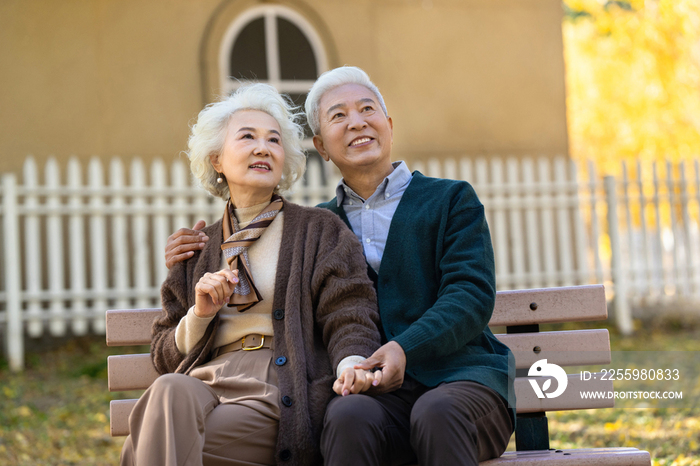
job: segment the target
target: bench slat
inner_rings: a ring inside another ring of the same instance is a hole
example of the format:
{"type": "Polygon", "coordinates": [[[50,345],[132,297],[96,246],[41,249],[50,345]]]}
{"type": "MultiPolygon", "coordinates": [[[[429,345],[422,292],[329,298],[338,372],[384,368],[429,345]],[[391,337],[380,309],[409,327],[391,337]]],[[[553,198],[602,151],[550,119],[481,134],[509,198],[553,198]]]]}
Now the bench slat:
{"type": "MultiPolygon", "coordinates": [[[[551,363],[563,366],[602,364],[610,364],[609,332],[605,329],[598,330],[586,330],[500,335],[495,335],[513,351],[516,361],[516,368],[528,368],[537,360],[546,359],[551,363]],[[533,352],[533,346],[540,346],[542,351],[538,354],[533,352]]],[[[159,376],[152,364],[150,354],[143,354],[108,356],[108,378],[110,391],[121,391],[143,389],[147,388],[159,376]]]]}
{"type": "Polygon", "coordinates": [[[159,308],[155,309],[113,310],[108,310],[106,314],[106,336],[107,346],[123,346],[146,345],[151,343],[151,330],[152,324],[155,318],[161,315],[162,310],[159,308]]]}
{"type": "Polygon", "coordinates": [[[542,359],[547,359],[549,363],[553,363],[562,366],[568,366],[602,364],[609,364],[611,360],[611,351],[608,329],[596,329],[594,330],[558,331],[550,332],[513,334],[499,334],[495,335],[499,340],[510,348],[514,355],[517,369],[528,368],[535,362],[542,359]],[[535,354],[534,347],[539,347],[540,352],[535,354]]]}
{"type": "MultiPolygon", "coordinates": [[[[607,408],[614,407],[614,399],[583,399],[580,395],[580,391],[597,392],[606,392],[613,391],[613,382],[609,380],[601,380],[603,373],[592,373],[593,380],[582,381],[579,374],[569,374],[567,388],[561,395],[555,398],[538,399],[527,377],[519,377],[515,379],[514,386],[516,398],[516,412],[520,414],[527,413],[569,410],[607,408]]],[[[545,377],[538,377],[532,379],[545,379],[545,377]]]]}
{"type": "MultiPolygon", "coordinates": [[[[601,408],[614,407],[614,400],[600,399],[580,399],[578,391],[613,391],[613,381],[600,381],[601,374],[593,374],[599,380],[580,381],[580,374],[568,375],[568,385],[566,391],[557,398],[550,398],[538,399],[527,378],[516,378],[514,386],[517,403],[516,408],[517,413],[527,413],[553,411],[601,408]]],[[[113,436],[128,435],[128,416],[136,400],[113,400],[110,405],[110,423],[113,436]]],[[[140,387],[131,387],[130,389],[147,388],[147,384],[140,387]]]]}
{"type": "MultiPolygon", "coordinates": [[[[598,320],[607,319],[607,309],[603,285],[586,285],[582,286],[512,291],[498,291],[496,299],[495,308],[489,326],[504,326],[598,320]],[[532,302],[537,303],[537,310],[533,311],[529,307],[532,302]]],[[[153,320],[161,314],[161,309],[139,309],[135,310],[107,310],[107,346],[125,346],[150,344],[151,338],[150,332],[153,320]]]]}
{"type": "Polygon", "coordinates": [[[120,355],[108,356],[108,381],[109,391],[119,391],[136,390],[148,388],[159,375],[152,363],[150,354],[146,353],[144,354],[120,355]]]}
{"type": "Polygon", "coordinates": [[[604,289],[603,285],[586,285],[582,286],[512,291],[502,291],[497,293],[494,311],[489,326],[507,326],[601,320],[607,319],[607,308],[604,289]],[[537,303],[537,309],[533,311],[530,307],[531,303],[537,303]]]}
{"type": "Polygon", "coordinates": [[[505,465],[532,466],[544,465],[549,466],[567,466],[573,464],[580,466],[616,465],[633,466],[651,466],[650,453],[633,448],[599,448],[597,449],[539,450],[535,451],[506,452],[499,458],[479,463],[483,466],[501,466],[505,465]]]}
{"type": "Polygon", "coordinates": [[[112,437],[121,436],[125,436],[129,435],[128,418],[134,406],[138,400],[134,399],[129,399],[125,400],[114,400],[110,402],[110,432],[112,437]]]}

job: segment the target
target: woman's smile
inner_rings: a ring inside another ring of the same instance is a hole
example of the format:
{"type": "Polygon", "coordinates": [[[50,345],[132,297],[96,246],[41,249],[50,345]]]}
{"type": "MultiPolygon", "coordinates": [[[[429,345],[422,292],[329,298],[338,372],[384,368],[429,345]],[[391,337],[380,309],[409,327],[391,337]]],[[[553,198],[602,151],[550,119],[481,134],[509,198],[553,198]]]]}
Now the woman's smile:
{"type": "Polygon", "coordinates": [[[248,167],[256,171],[265,172],[270,172],[271,170],[270,164],[266,162],[257,162],[253,164],[248,167]]]}

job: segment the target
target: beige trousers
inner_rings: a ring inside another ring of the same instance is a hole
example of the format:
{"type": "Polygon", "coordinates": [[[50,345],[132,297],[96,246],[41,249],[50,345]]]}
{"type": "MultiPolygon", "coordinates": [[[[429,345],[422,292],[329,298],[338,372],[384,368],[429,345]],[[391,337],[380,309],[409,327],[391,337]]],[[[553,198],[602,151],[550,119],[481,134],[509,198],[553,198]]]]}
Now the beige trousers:
{"type": "Polygon", "coordinates": [[[129,417],[130,433],[122,449],[121,466],[182,465],[193,466],[206,465],[247,466],[276,464],[275,455],[279,417],[279,394],[276,370],[272,362],[272,351],[267,349],[252,351],[238,351],[221,355],[212,361],[192,371],[191,375],[167,374],[160,376],[140,398],[129,417]]]}

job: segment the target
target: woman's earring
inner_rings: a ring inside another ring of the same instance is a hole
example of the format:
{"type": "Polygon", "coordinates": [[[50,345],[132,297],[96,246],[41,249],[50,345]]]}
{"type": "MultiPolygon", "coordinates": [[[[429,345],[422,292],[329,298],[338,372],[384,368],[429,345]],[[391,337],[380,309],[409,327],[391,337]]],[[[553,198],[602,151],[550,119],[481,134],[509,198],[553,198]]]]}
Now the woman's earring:
{"type": "Polygon", "coordinates": [[[219,174],[218,178],[216,180],[218,184],[224,183],[222,182],[224,181],[222,175],[222,174],[219,174]]]}

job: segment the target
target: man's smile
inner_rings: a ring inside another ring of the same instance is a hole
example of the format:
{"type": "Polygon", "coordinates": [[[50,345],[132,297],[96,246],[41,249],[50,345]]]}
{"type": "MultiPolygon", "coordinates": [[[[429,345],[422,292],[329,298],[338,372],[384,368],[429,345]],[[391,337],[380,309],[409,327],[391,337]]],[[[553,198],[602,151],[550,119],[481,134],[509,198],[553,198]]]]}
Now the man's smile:
{"type": "Polygon", "coordinates": [[[357,146],[361,145],[366,144],[372,141],[373,139],[369,137],[364,136],[355,139],[348,145],[351,146],[357,146]]]}

